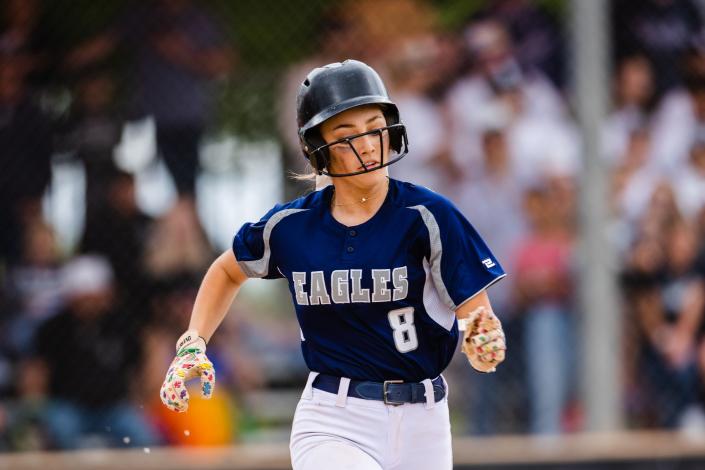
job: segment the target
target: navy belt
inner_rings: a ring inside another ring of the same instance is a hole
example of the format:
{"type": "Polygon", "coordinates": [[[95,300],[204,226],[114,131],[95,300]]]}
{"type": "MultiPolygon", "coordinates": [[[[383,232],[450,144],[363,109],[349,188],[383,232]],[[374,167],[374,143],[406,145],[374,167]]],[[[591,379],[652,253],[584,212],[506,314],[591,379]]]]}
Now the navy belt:
{"type": "MultiPolygon", "coordinates": [[[[369,400],[378,400],[390,405],[400,405],[406,403],[426,403],[425,390],[423,383],[406,383],[399,380],[390,380],[382,382],[360,381],[351,379],[347,396],[369,400]]],[[[319,374],[311,385],[315,388],[331,393],[337,394],[339,389],[340,377],[323,374],[319,374]]],[[[442,400],[446,394],[446,388],[443,380],[440,376],[432,381],[435,402],[442,400]]]]}

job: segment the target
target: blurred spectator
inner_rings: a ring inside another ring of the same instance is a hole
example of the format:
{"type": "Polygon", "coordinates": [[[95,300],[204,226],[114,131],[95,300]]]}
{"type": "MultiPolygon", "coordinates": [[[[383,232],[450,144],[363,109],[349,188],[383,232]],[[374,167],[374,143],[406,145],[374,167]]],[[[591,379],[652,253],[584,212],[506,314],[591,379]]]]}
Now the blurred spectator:
{"type": "Polygon", "coordinates": [[[619,63],[614,81],[613,96],[614,106],[603,127],[603,149],[611,171],[611,203],[615,221],[618,249],[621,253],[625,253],[636,239],[637,222],[645,212],[655,188],[664,177],[653,160],[654,138],[654,116],[658,103],[656,95],[652,64],[644,55],[625,56],[619,63]]]}
{"type": "Polygon", "coordinates": [[[613,109],[608,117],[603,130],[603,135],[606,157],[614,165],[620,165],[624,162],[619,158],[624,156],[633,133],[642,129],[648,133],[650,129],[652,115],[658,103],[655,93],[655,86],[653,76],[653,70],[650,63],[646,57],[641,55],[625,57],[618,65],[613,92],[613,109]]]}
{"type": "MultiPolygon", "coordinates": [[[[620,275],[620,290],[623,294],[626,325],[640,325],[640,320],[645,312],[654,304],[658,289],[660,270],[664,261],[665,254],[659,238],[642,236],[633,241],[625,257],[624,266],[620,275]]],[[[643,416],[647,400],[642,386],[641,347],[644,342],[644,336],[649,332],[639,328],[624,328],[625,350],[624,377],[626,404],[626,410],[631,422],[636,417],[637,421],[643,416]]],[[[638,427],[644,423],[636,422],[638,427]]]]}
{"type": "Polygon", "coordinates": [[[481,174],[481,136],[485,130],[499,127],[506,128],[513,170],[520,186],[531,184],[547,173],[561,173],[574,174],[578,168],[576,134],[564,116],[565,109],[559,94],[548,80],[538,70],[523,70],[519,65],[513,51],[513,46],[506,30],[499,23],[488,21],[469,25],[465,33],[468,50],[474,64],[472,71],[457,82],[448,92],[445,101],[449,113],[453,159],[465,170],[465,177],[475,177],[481,174]]]}
{"type": "Polygon", "coordinates": [[[77,448],[89,444],[91,436],[99,436],[113,445],[124,445],[122,438],[128,436],[130,445],[138,446],[156,444],[155,435],[150,425],[129,401],[131,388],[142,359],[139,335],[126,324],[123,312],[114,305],[112,268],[104,258],[93,256],[81,256],[69,261],[62,271],[62,288],[67,300],[66,309],[46,322],[39,330],[35,342],[38,360],[45,365],[48,372],[48,402],[43,418],[53,445],[61,449],[77,448]]]}
{"type": "Polygon", "coordinates": [[[636,226],[635,230],[638,238],[642,236],[651,237],[658,239],[663,240],[668,229],[675,224],[681,221],[682,217],[678,209],[673,188],[666,179],[658,181],[654,188],[649,194],[649,201],[646,210],[641,214],[641,218],[635,222],[636,226]]]}
{"type": "Polygon", "coordinates": [[[145,244],[144,259],[146,270],[149,276],[155,279],[171,279],[179,276],[204,272],[214,257],[213,251],[203,234],[196,214],[188,205],[178,204],[165,215],[155,221],[148,233],[145,244]]]}
{"type": "MultiPolygon", "coordinates": [[[[675,317],[676,321],[673,341],[666,345],[664,351],[670,363],[675,366],[680,366],[684,365],[692,360],[692,350],[696,328],[698,328],[702,313],[699,308],[693,309],[692,304],[688,294],[693,284],[700,281],[695,270],[699,246],[692,225],[686,222],[680,222],[671,226],[666,234],[666,256],[667,262],[665,280],[663,288],[662,301],[667,319],[675,317]]],[[[656,335],[660,334],[657,330],[656,335]]]]}
{"type": "Polygon", "coordinates": [[[673,184],[679,209],[686,219],[694,221],[696,217],[705,206],[705,131],[693,145],[690,151],[690,155],[688,161],[688,165],[676,173],[673,178],[673,184]]]}
{"type": "Polygon", "coordinates": [[[623,244],[630,245],[634,238],[634,232],[637,228],[637,223],[647,210],[654,191],[663,178],[649,163],[648,158],[651,147],[652,137],[647,127],[634,129],[630,134],[623,153],[616,156],[611,176],[613,188],[612,201],[615,215],[628,225],[626,239],[623,244]]]}
{"type": "Polygon", "coordinates": [[[40,451],[46,449],[49,444],[48,436],[42,424],[43,411],[46,404],[45,393],[47,386],[47,371],[45,365],[36,361],[24,359],[17,364],[18,372],[14,378],[16,389],[15,397],[9,399],[5,410],[0,402],[0,449],[18,451],[40,451]]]}
{"type": "Polygon", "coordinates": [[[115,85],[112,76],[104,70],[90,70],[84,73],[77,79],[75,105],[64,126],[61,144],[65,151],[73,152],[76,158],[83,163],[85,171],[86,191],[86,218],[89,225],[93,218],[108,206],[106,187],[110,186],[111,178],[117,173],[113,157],[113,152],[120,139],[122,126],[114,108],[114,99],[115,85]]]}
{"type": "Polygon", "coordinates": [[[696,297],[701,281],[694,269],[697,252],[697,245],[692,227],[682,221],[675,221],[665,232],[663,256],[659,252],[658,243],[648,234],[636,244],[624,278],[644,341],[638,356],[641,373],[641,382],[646,392],[646,409],[640,410],[643,414],[644,424],[671,427],[679,425],[684,412],[696,401],[695,348],[696,335],[702,318],[702,303],[698,303],[696,297]]]}
{"type": "MultiPolygon", "coordinates": [[[[673,174],[685,167],[692,147],[705,127],[705,75],[694,72],[685,77],[685,88],[677,88],[668,93],[663,99],[653,119],[653,148],[651,152],[650,161],[657,171],[669,174],[673,174]]],[[[696,53],[704,60],[705,56],[701,51],[696,53]]]]}
{"type": "Polygon", "coordinates": [[[40,201],[50,181],[50,163],[52,152],[52,125],[49,120],[32,101],[27,91],[22,64],[12,58],[0,57],[0,218],[3,222],[0,226],[0,259],[12,259],[19,255],[23,229],[30,221],[41,219],[40,201]]]}
{"type": "Polygon", "coordinates": [[[131,5],[131,9],[109,30],[81,45],[68,56],[68,66],[78,68],[103,59],[120,45],[124,43],[135,56],[135,65],[130,74],[136,79],[130,90],[134,90],[133,102],[134,112],[139,116],[151,116],[155,119],[158,149],[172,176],[180,198],[191,201],[195,191],[195,181],[199,160],[199,143],[205,129],[215,116],[215,80],[225,77],[232,69],[233,55],[214,18],[198,3],[187,0],[155,0],[131,5]]]}
{"type": "Polygon", "coordinates": [[[487,2],[487,6],[475,17],[496,20],[505,25],[512,36],[515,47],[515,53],[520,65],[524,69],[534,69],[539,70],[545,75],[550,78],[556,87],[562,88],[564,84],[564,74],[563,65],[564,45],[563,34],[553,17],[539,5],[528,0],[497,0],[491,2],[487,2]]]}
{"type": "Polygon", "coordinates": [[[577,336],[575,330],[574,303],[574,239],[571,227],[567,225],[557,205],[561,196],[547,184],[527,190],[524,200],[525,208],[531,231],[517,244],[513,268],[516,303],[523,320],[523,339],[529,409],[529,432],[543,434],[556,434],[564,431],[563,421],[574,392],[577,336]]]}
{"type": "Polygon", "coordinates": [[[548,117],[561,117],[564,113],[564,106],[560,97],[553,86],[540,71],[534,68],[523,69],[516,55],[515,45],[506,29],[501,23],[489,19],[468,25],[464,33],[464,37],[467,51],[472,62],[472,73],[459,81],[457,92],[473,101],[464,100],[464,104],[485,104],[506,92],[517,91],[525,95],[525,111],[530,114],[542,114],[548,117]]]}
{"type": "Polygon", "coordinates": [[[636,54],[644,54],[653,62],[656,75],[656,90],[660,94],[681,83],[681,59],[702,26],[702,22],[699,11],[691,0],[646,0],[636,3],[626,0],[617,0],[612,3],[612,17],[613,35],[617,57],[636,54]]]}
{"type": "Polygon", "coordinates": [[[148,304],[152,286],[150,278],[147,273],[146,260],[147,242],[155,223],[152,218],[143,213],[136,204],[134,175],[114,168],[110,171],[106,167],[103,174],[104,184],[100,189],[104,194],[105,206],[88,218],[80,250],[85,253],[98,253],[107,257],[115,272],[117,294],[125,309],[124,315],[132,321],[135,329],[148,322],[148,304]]]}
{"type": "Polygon", "coordinates": [[[49,68],[56,56],[50,52],[52,45],[46,30],[46,24],[41,22],[42,10],[42,0],[8,0],[3,3],[3,23],[0,35],[0,55],[13,58],[22,73],[28,77],[28,83],[31,87],[45,84],[49,79],[49,68]]]}
{"type": "Polygon", "coordinates": [[[6,347],[10,346],[16,358],[27,357],[31,352],[32,340],[38,326],[57,313],[63,306],[62,302],[60,261],[54,231],[43,222],[37,221],[28,226],[24,234],[21,255],[17,262],[9,265],[4,288],[9,304],[7,323],[3,328],[7,336],[3,341],[6,347]]]}

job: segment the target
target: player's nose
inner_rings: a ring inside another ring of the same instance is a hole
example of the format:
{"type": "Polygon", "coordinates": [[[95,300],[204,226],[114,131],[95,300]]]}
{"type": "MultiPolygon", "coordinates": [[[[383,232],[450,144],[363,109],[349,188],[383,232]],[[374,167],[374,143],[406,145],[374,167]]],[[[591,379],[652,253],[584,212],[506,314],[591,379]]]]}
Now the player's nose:
{"type": "Polygon", "coordinates": [[[355,139],[356,146],[356,150],[362,155],[369,155],[374,153],[376,148],[376,144],[375,140],[379,140],[378,136],[374,134],[368,134],[355,139]]]}

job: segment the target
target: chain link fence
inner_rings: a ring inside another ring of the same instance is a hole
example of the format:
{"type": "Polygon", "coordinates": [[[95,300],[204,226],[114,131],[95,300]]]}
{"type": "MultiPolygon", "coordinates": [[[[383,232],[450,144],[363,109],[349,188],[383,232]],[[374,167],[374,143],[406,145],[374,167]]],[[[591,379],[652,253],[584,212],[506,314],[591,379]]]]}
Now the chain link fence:
{"type": "MultiPolygon", "coordinates": [[[[585,269],[575,253],[581,234],[577,201],[584,158],[575,115],[566,1],[363,0],[333,1],[156,1],[4,0],[0,42],[0,451],[167,445],[218,445],[236,442],[284,442],[307,370],[300,356],[298,331],[285,284],[249,281],[208,348],[219,376],[213,400],[192,400],[189,413],[176,415],[162,407],[157,394],[173,352],[173,343],[186,327],[201,276],[244,221],[257,219],[275,204],[312,190],[288,174],[306,171],[296,134],[294,93],[312,67],[348,58],[363,59],[381,72],[409,130],[411,153],[389,169],[393,177],[428,186],[452,199],[481,233],[510,275],[489,293],[504,323],[509,345],[508,358],[495,375],[478,375],[459,354],[448,369],[453,428],[458,435],[575,433],[585,428],[585,412],[579,388],[581,320],[592,312],[578,309],[577,284],[585,269]]],[[[621,400],[627,429],[657,428],[705,431],[703,406],[705,271],[705,4],[694,0],[612,1],[609,5],[612,56],[611,107],[603,125],[602,157],[609,170],[609,219],[603,223],[617,254],[612,267],[618,274],[623,340],[608,345],[621,369],[621,400]]]]}

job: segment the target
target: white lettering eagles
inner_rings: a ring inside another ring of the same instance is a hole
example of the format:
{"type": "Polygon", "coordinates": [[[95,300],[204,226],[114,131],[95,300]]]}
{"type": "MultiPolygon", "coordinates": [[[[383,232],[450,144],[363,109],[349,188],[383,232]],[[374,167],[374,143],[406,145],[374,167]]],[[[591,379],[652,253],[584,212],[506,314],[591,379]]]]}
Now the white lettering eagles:
{"type": "Polygon", "coordinates": [[[323,271],[315,271],[310,273],[310,287],[306,289],[309,272],[292,272],[292,279],[297,305],[318,305],[356,303],[383,302],[398,301],[406,298],[408,294],[407,266],[392,269],[371,269],[373,285],[372,289],[361,287],[362,269],[340,270],[331,271],[330,280],[331,293],[328,292],[323,271]],[[393,285],[390,289],[389,285],[390,280],[393,285]]]}

